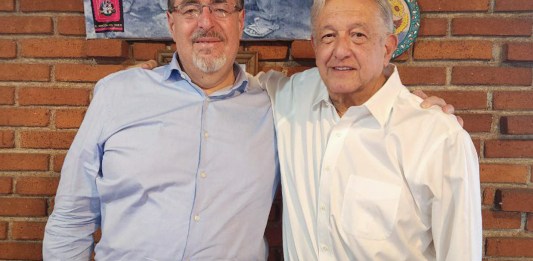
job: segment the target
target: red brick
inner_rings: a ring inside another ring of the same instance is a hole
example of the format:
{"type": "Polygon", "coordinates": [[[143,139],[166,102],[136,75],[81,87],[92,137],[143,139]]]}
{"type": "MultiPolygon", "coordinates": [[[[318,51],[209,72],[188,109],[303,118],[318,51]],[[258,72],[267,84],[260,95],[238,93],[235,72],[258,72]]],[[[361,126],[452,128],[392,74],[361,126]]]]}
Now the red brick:
{"type": "MultiPolygon", "coordinates": [[[[429,95],[436,96],[442,98],[449,104],[453,105],[456,110],[462,110],[483,109],[483,110],[487,109],[487,93],[480,91],[427,91],[426,93],[429,95]]],[[[425,77],[422,74],[421,77],[425,77]]],[[[403,82],[403,76],[402,79],[403,82]]]]}
{"type": "Polygon", "coordinates": [[[291,67],[287,68],[287,76],[291,76],[296,73],[302,72],[311,68],[312,67],[304,66],[294,66],[296,67],[291,67]]]}
{"type": "Polygon", "coordinates": [[[0,206],[3,206],[0,209],[0,216],[46,216],[46,203],[45,199],[39,198],[0,198],[0,206]]]}
{"type": "Polygon", "coordinates": [[[0,11],[15,11],[15,0],[0,0],[0,11]]]}
{"type": "Polygon", "coordinates": [[[55,195],[58,186],[59,178],[53,177],[20,177],[17,179],[15,193],[25,195],[55,195]]]}
{"type": "Polygon", "coordinates": [[[311,41],[295,40],[297,41],[293,41],[291,48],[291,56],[295,59],[314,59],[315,55],[314,51],[312,47],[311,41]]]}
{"type": "Polygon", "coordinates": [[[3,26],[0,26],[0,34],[49,34],[53,33],[53,26],[51,17],[27,16],[0,16],[0,24],[3,26]]]}
{"type": "Polygon", "coordinates": [[[533,204],[531,204],[533,201],[533,189],[519,188],[512,188],[508,189],[501,189],[496,192],[496,195],[499,195],[499,202],[496,202],[503,211],[533,212],[533,204]]]}
{"type": "Polygon", "coordinates": [[[19,91],[19,104],[24,105],[62,105],[79,106],[88,105],[90,102],[90,89],[66,88],[50,88],[28,87],[26,88],[21,88],[19,91]]]}
{"type": "Polygon", "coordinates": [[[110,74],[124,69],[126,66],[118,65],[94,65],[72,64],[57,64],[56,67],[56,80],[60,81],[83,82],[95,82],[104,77],[110,74]]]}
{"type": "Polygon", "coordinates": [[[258,59],[261,60],[283,60],[287,58],[289,47],[284,43],[276,43],[274,42],[267,45],[258,45],[254,44],[250,46],[249,46],[248,50],[250,51],[254,51],[258,52],[258,59]]]}
{"type": "Polygon", "coordinates": [[[533,257],[533,238],[522,238],[518,237],[508,238],[496,238],[488,237],[486,243],[486,252],[485,256],[504,257],[533,257]]]}
{"type": "Polygon", "coordinates": [[[473,59],[480,60],[492,60],[492,42],[488,41],[469,40],[453,41],[426,41],[422,40],[415,43],[414,50],[414,58],[418,60],[450,59],[461,60],[473,59]]]}
{"type": "Polygon", "coordinates": [[[472,0],[468,1],[458,0],[419,0],[418,3],[420,8],[422,12],[432,12],[455,11],[488,11],[489,5],[489,0],[472,0]]]}
{"type": "Polygon", "coordinates": [[[42,260],[42,243],[26,242],[0,242],[0,259],[19,260],[42,260]]]}
{"type": "Polygon", "coordinates": [[[24,148],[50,149],[68,149],[73,141],[76,132],[72,131],[67,132],[63,131],[23,131],[20,133],[21,141],[21,147],[24,148]]]}
{"type": "Polygon", "coordinates": [[[425,67],[403,66],[398,66],[398,70],[401,77],[402,83],[406,85],[444,85],[446,82],[446,68],[442,67],[425,67]]]}
{"type": "Polygon", "coordinates": [[[500,129],[502,134],[519,135],[524,135],[533,134],[533,116],[529,115],[524,115],[520,116],[508,116],[502,117],[501,121],[501,125],[500,129]]]}
{"type": "Polygon", "coordinates": [[[527,181],[528,171],[528,167],[521,165],[499,164],[480,164],[480,181],[483,183],[520,183],[525,184],[527,181]]]}
{"type": "Polygon", "coordinates": [[[533,213],[528,213],[526,226],[526,230],[530,232],[532,232],[533,230],[533,213]]]}
{"type": "Polygon", "coordinates": [[[85,21],[85,17],[83,16],[60,16],[56,18],[58,22],[57,29],[60,35],[84,36],[86,34],[85,21]]]}
{"type": "Polygon", "coordinates": [[[38,12],[51,11],[72,12],[83,12],[83,1],[75,0],[48,0],[44,1],[26,0],[19,0],[20,6],[21,11],[26,12],[38,12]]]}
{"type": "Polygon", "coordinates": [[[533,1],[529,0],[495,0],[495,11],[533,11],[533,1]]]}
{"type": "Polygon", "coordinates": [[[50,38],[46,39],[28,39],[20,40],[21,52],[22,57],[50,58],[82,58],[86,57],[86,41],[83,39],[67,39],[50,38]]]}
{"type": "Polygon", "coordinates": [[[15,143],[14,142],[15,138],[14,131],[5,130],[1,130],[3,131],[0,131],[0,148],[13,148],[15,143]]]}
{"type": "Polygon", "coordinates": [[[50,66],[43,64],[14,64],[0,63],[0,81],[35,81],[42,82],[50,80],[50,66]]]}
{"type": "Polygon", "coordinates": [[[4,87],[0,86],[0,105],[10,105],[14,104],[15,100],[15,88],[11,87],[4,87]]]}
{"type": "Polygon", "coordinates": [[[466,67],[465,65],[460,67],[454,67],[452,73],[452,84],[465,85],[509,85],[530,86],[532,83],[532,72],[531,68],[509,68],[478,66],[466,67]]]}
{"type": "Polygon", "coordinates": [[[494,109],[499,110],[528,110],[533,109],[533,92],[529,91],[503,92],[493,92],[493,105],[494,109]]]}
{"type": "Polygon", "coordinates": [[[482,217],[483,229],[519,229],[521,226],[521,212],[506,212],[487,210],[482,210],[482,217]]]}
{"type": "Polygon", "coordinates": [[[491,131],[492,123],[492,115],[490,114],[458,114],[458,116],[462,117],[464,121],[464,129],[468,131],[469,133],[480,132],[489,132],[491,131]]]}
{"type": "Polygon", "coordinates": [[[16,240],[42,240],[44,235],[44,230],[46,223],[44,222],[13,222],[12,227],[12,238],[16,240]]]}
{"type": "Polygon", "coordinates": [[[529,158],[533,157],[533,140],[486,140],[485,143],[485,157],[490,158],[529,158]]]}
{"type": "Polygon", "coordinates": [[[507,61],[520,62],[533,62],[533,42],[529,42],[531,43],[510,43],[506,44],[504,49],[505,55],[505,60],[507,61]]]}
{"type": "Polygon", "coordinates": [[[133,46],[133,56],[135,60],[156,60],[157,58],[157,52],[160,51],[166,50],[166,45],[162,43],[134,43],[133,46]]]}
{"type": "Polygon", "coordinates": [[[87,55],[90,57],[103,57],[124,58],[129,55],[129,46],[126,41],[122,40],[114,39],[99,39],[95,40],[91,40],[87,41],[87,55]]]}
{"type": "Polygon", "coordinates": [[[54,156],[53,161],[53,170],[56,172],[60,172],[63,165],[64,161],[66,155],[64,154],[58,154],[54,156]]]}
{"type": "Polygon", "coordinates": [[[86,110],[84,109],[61,109],[56,112],[55,122],[55,126],[58,128],[62,129],[67,128],[79,128],[84,117],[86,110]]]}
{"type": "Polygon", "coordinates": [[[43,171],[48,170],[49,164],[49,155],[45,154],[36,154],[14,153],[0,153],[0,171],[43,171]]]}
{"type": "Polygon", "coordinates": [[[478,155],[478,157],[480,157],[481,147],[481,141],[480,139],[472,138],[473,143],[475,148],[478,155]]]}
{"type": "Polygon", "coordinates": [[[286,75],[286,68],[279,66],[270,64],[260,63],[259,66],[258,70],[263,72],[267,72],[271,70],[273,70],[285,73],[286,75]]]}
{"type": "Polygon", "coordinates": [[[492,187],[487,187],[483,189],[482,204],[483,205],[494,205],[495,193],[496,189],[492,187]]]}
{"type": "Polygon", "coordinates": [[[0,177],[0,194],[8,194],[12,193],[12,178],[10,177],[0,177]]]}
{"type": "Polygon", "coordinates": [[[444,36],[447,34],[448,28],[448,19],[444,18],[425,18],[421,19],[420,27],[418,35],[421,36],[444,36]]]}
{"type": "Polygon", "coordinates": [[[479,35],[488,36],[531,36],[532,19],[508,18],[498,18],[492,17],[490,18],[456,18],[452,20],[452,35],[472,35],[481,36],[479,35]],[[512,27],[512,31],[508,29],[512,27]]]}
{"type": "Polygon", "coordinates": [[[7,239],[7,231],[8,223],[6,222],[0,222],[0,240],[3,240],[7,239]]]}
{"type": "Polygon", "coordinates": [[[17,55],[17,49],[16,42],[11,40],[0,40],[0,58],[15,58],[17,55]]]}
{"type": "Polygon", "coordinates": [[[49,118],[50,114],[49,110],[45,109],[35,108],[30,109],[26,108],[0,108],[0,126],[30,126],[34,127],[39,126],[47,126],[49,123],[49,118]]]}

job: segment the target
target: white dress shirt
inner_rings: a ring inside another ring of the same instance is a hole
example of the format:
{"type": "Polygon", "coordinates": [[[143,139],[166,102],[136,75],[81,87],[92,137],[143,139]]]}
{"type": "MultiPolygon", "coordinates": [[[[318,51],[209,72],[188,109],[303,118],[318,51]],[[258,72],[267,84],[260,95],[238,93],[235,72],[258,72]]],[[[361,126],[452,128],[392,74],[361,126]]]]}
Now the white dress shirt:
{"type": "Polygon", "coordinates": [[[311,69],[287,79],[273,73],[264,74],[260,77],[270,94],[273,106],[281,168],[283,197],[283,239],[285,260],[395,260],[448,260],[452,261],[481,260],[482,239],[479,176],[477,155],[469,135],[460,126],[453,115],[445,115],[439,108],[423,109],[419,106],[421,99],[411,94],[402,84],[395,66],[385,85],[362,106],[353,106],[340,118],[330,100],[325,85],[321,80],[317,69],[311,69]]]}

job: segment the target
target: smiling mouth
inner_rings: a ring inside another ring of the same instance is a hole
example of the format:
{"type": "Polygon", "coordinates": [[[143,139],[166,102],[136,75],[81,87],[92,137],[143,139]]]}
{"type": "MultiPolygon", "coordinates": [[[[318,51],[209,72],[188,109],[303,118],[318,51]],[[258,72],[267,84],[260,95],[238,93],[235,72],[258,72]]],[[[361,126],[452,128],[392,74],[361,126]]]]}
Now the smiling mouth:
{"type": "Polygon", "coordinates": [[[337,67],[332,67],[333,70],[338,71],[352,71],[356,69],[352,67],[342,66],[335,66],[337,67]]]}

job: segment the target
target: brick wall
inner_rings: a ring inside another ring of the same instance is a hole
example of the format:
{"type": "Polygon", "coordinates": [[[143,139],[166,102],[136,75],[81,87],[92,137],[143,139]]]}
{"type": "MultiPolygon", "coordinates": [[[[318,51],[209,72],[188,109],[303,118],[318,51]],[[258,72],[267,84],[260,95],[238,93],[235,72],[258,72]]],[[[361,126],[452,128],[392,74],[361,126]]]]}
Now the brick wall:
{"type": "MultiPolygon", "coordinates": [[[[481,159],[481,176],[483,199],[484,255],[487,260],[531,260],[533,256],[533,56],[533,0],[418,0],[423,15],[419,38],[414,47],[396,59],[402,78],[408,86],[441,96],[454,105],[466,122],[465,127],[472,135],[481,159]]],[[[45,222],[53,207],[53,198],[58,182],[60,169],[66,152],[84,115],[95,81],[132,63],[155,58],[156,50],[173,48],[171,42],[104,40],[85,40],[82,0],[0,0],[0,260],[41,260],[41,243],[45,222]]],[[[244,42],[241,48],[259,52],[260,70],[279,69],[289,75],[313,66],[313,53],[308,41],[278,42],[244,42]]],[[[279,196],[271,214],[269,227],[266,232],[271,242],[271,260],[281,260],[280,201],[279,196]]]]}

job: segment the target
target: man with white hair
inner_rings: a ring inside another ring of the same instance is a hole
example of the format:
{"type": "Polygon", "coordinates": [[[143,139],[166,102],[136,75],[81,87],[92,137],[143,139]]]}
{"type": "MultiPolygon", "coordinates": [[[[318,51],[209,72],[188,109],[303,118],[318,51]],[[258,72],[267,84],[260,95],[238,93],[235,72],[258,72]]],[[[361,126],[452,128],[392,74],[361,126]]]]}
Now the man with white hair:
{"type": "Polygon", "coordinates": [[[312,12],[312,40],[317,67],[295,75],[288,79],[279,77],[272,73],[261,75],[262,86],[266,86],[272,101],[280,161],[283,201],[283,239],[285,260],[481,260],[482,240],[480,190],[477,154],[470,138],[453,117],[434,109],[424,110],[419,107],[420,99],[409,92],[402,84],[395,66],[389,63],[398,41],[393,32],[391,11],[387,0],[316,0],[312,12]]]}

